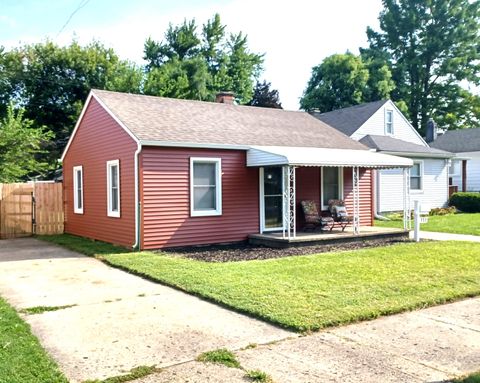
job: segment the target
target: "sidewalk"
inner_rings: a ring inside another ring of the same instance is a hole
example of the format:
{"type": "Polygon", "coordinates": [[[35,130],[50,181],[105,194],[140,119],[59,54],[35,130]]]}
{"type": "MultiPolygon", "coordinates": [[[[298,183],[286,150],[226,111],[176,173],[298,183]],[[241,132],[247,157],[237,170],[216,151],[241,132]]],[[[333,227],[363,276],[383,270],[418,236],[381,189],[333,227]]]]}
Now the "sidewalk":
{"type": "MultiPolygon", "coordinates": [[[[463,241],[480,242],[480,236],[468,235],[460,234],[456,234],[437,232],[420,231],[420,238],[425,239],[443,241],[463,241]]],[[[413,231],[411,231],[409,235],[412,240],[413,237],[413,231]]]]}
{"type": "MultiPolygon", "coordinates": [[[[480,298],[475,298],[449,304],[321,331],[310,335],[290,339],[235,352],[241,364],[247,370],[258,369],[267,373],[278,383],[371,382],[406,382],[446,382],[453,378],[480,370],[480,298]]],[[[199,383],[203,382],[218,383],[228,382],[235,383],[245,382],[242,371],[221,366],[191,361],[187,363],[170,367],[157,374],[136,381],[136,383],[163,383],[180,382],[199,383]]]]}

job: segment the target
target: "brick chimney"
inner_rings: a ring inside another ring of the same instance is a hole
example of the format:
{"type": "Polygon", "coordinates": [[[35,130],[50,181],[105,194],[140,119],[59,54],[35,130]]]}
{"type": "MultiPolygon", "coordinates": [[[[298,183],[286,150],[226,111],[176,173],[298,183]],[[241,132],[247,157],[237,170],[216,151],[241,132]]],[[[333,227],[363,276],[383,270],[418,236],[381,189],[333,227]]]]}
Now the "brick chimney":
{"type": "Polygon", "coordinates": [[[215,102],[219,103],[229,104],[233,105],[235,100],[235,94],[232,92],[222,91],[224,92],[221,92],[217,93],[215,102]]]}
{"type": "Polygon", "coordinates": [[[427,123],[426,128],[426,137],[425,141],[428,143],[431,143],[436,140],[437,136],[437,128],[436,124],[433,119],[430,118],[427,123]]]}

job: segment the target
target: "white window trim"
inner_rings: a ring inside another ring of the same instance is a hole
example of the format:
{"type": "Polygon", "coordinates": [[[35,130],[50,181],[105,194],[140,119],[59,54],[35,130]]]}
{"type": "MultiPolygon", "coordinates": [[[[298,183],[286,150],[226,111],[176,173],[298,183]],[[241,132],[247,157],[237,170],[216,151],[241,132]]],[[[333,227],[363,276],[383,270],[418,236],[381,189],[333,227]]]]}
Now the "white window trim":
{"type": "MultiPolygon", "coordinates": [[[[412,189],[411,186],[411,181],[410,184],[410,193],[413,194],[421,194],[425,191],[423,190],[424,186],[424,161],[420,160],[414,160],[413,162],[415,166],[415,164],[419,164],[420,166],[420,189],[412,189]]],[[[411,169],[409,169],[409,177],[411,180],[411,169]]]]}
{"type": "Polygon", "coordinates": [[[221,158],[205,157],[191,157],[190,160],[190,213],[191,217],[218,216],[222,216],[222,177],[221,158]],[[208,163],[216,165],[215,177],[216,183],[216,195],[216,209],[206,210],[195,210],[194,207],[194,163],[208,163]]]}
{"type": "Polygon", "coordinates": [[[394,111],[391,109],[385,109],[384,120],[384,131],[385,135],[390,136],[394,136],[395,129],[394,124],[394,111]],[[391,123],[392,127],[391,132],[388,132],[387,127],[387,115],[390,111],[392,116],[391,123]]]}
{"type": "Polygon", "coordinates": [[[120,197],[121,193],[120,192],[120,166],[118,158],[117,160],[113,160],[107,161],[106,165],[107,175],[107,217],[120,218],[121,204],[120,197]],[[117,186],[118,200],[118,211],[112,211],[111,206],[111,198],[110,181],[111,177],[110,176],[110,170],[113,166],[117,166],[117,182],[118,188],[117,186]]]}
{"type": "MultiPolygon", "coordinates": [[[[344,196],[344,174],[343,169],[342,167],[338,167],[339,176],[339,180],[338,191],[339,199],[343,200],[344,196]]],[[[320,202],[322,206],[322,210],[328,210],[328,205],[323,205],[323,203],[324,197],[323,199],[324,191],[324,167],[322,167],[321,170],[321,198],[320,202]]]]}
{"type": "Polygon", "coordinates": [[[74,209],[74,213],[77,214],[83,214],[84,212],[84,189],[83,170],[83,166],[79,165],[81,166],[74,166],[73,169],[73,193],[74,209]],[[81,172],[81,182],[82,186],[81,191],[81,199],[82,205],[81,203],[82,208],[78,208],[77,182],[77,172],[81,172]]]}

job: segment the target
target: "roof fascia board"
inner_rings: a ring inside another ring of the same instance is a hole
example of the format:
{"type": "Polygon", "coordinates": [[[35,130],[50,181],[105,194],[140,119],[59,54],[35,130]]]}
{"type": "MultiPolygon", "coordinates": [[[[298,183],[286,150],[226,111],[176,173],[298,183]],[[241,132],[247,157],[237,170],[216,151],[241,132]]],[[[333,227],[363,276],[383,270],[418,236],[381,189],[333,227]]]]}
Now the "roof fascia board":
{"type": "Polygon", "coordinates": [[[225,144],[205,143],[183,142],[158,141],[155,140],[143,140],[139,141],[142,146],[151,146],[166,147],[193,148],[216,149],[241,150],[247,150],[251,148],[250,146],[244,145],[225,144]]]}
{"type": "Polygon", "coordinates": [[[381,151],[380,149],[379,153],[382,153],[396,156],[407,157],[415,157],[430,158],[437,159],[448,158],[452,158],[456,155],[452,153],[448,154],[443,154],[437,153],[439,154],[427,153],[405,152],[385,151],[381,151]]]}
{"type": "Polygon", "coordinates": [[[99,97],[95,95],[93,91],[90,91],[88,96],[83,107],[80,115],[77,121],[73,131],[65,148],[60,159],[62,161],[63,161],[70,147],[70,146],[74,139],[78,129],[84,117],[86,111],[93,97],[109,115],[113,118],[132,139],[138,144],[139,142],[138,138],[118,119],[100,99],[99,97]]]}

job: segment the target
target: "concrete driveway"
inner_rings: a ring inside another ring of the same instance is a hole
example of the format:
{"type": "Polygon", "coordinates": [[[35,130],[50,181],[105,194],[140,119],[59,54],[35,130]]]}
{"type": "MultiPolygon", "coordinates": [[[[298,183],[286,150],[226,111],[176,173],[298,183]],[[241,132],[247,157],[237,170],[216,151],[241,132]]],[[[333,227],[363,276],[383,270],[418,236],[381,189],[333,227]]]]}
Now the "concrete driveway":
{"type": "Polygon", "coordinates": [[[5,240],[0,242],[0,294],[18,309],[39,306],[53,306],[76,305],[70,308],[33,315],[25,315],[24,319],[30,324],[34,333],[72,382],[115,376],[140,365],[170,366],[194,359],[202,352],[219,348],[238,349],[252,343],[265,343],[290,337],[294,334],[246,316],[238,314],[179,291],[154,283],[107,266],[99,261],[32,238],[5,240]]]}

